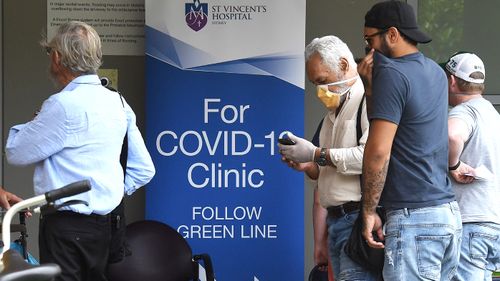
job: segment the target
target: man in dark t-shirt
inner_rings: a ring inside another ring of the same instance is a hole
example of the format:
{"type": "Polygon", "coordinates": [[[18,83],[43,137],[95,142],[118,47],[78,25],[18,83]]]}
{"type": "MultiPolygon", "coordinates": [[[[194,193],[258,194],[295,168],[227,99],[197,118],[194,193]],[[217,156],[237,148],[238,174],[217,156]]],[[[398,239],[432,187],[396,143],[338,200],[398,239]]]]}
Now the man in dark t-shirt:
{"type": "Polygon", "coordinates": [[[372,248],[385,248],[384,280],[447,280],[454,274],[458,263],[461,232],[460,212],[448,178],[447,99],[447,81],[443,70],[434,62],[418,51],[417,43],[428,43],[432,39],[418,29],[412,6],[398,1],[388,1],[375,4],[365,15],[364,37],[370,52],[359,65],[358,70],[364,80],[367,96],[369,100],[368,115],[370,122],[370,133],[365,147],[363,166],[363,210],[364,228],[363,235],[372,248]],[[385,206],[387,219],[383,230],[380,218],[374,210],[378,204],[385,206]],[[374,236],[385,239],[385,243],[375,241],[374,236]]]}

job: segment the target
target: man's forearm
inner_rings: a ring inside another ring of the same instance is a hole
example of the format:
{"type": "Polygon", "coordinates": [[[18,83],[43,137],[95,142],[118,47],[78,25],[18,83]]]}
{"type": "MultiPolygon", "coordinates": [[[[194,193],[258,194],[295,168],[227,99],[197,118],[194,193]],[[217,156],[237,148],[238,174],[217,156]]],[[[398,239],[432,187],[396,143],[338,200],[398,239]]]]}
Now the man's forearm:
{"type": "Polygon", "coordinates": [[[450,167],[456,165],[459,161],[460,156],[463,150],[464,144],[463,142],[457,139],[450,136],[449,141],[449,165],[450,167]]]}
{"type": "Polygon", "coordinates": [[[309,162],[304,164],[308,166],[307,167],[304,171],[309,178],[313,180],[317,180],[319,176],[319,169],[316,163],[312,162],[309,162]]]}
{"type": "Polygon", "coordinates": [[[372,119],[370,125],[370,130],[364,153],[363,162],[363,175],[362,173],[363,183],[362,189],[363,195],[363,214],[370,214],[374,213],[379,202],[386,180],[392,147],[393,142],[397,129],[397,125],[389,121],[378,119],[372,119]]]}
{"type": "Polygon", "coordinates": [[[388,166],[389,162],[387,159],[383,164],[381,168],[377,168],[372,165],[364,165],[363,170],[363,185],[362,189],[363,197],[363,212],[368,213],[374,212],[379,203],[380,197],[384,187],[387,174],[388,166]]]}
{"type": "Polygon", "coordinates": [[[448,119],[449,151],[449,163],[448,163],[450,167],[456,165],[459,161],[460,156],[462,153],[465,144],[468,140],[470,133],[468,129],[467,124],[459,118],[455,118],[451,117],[453,118],[448,119]]]}

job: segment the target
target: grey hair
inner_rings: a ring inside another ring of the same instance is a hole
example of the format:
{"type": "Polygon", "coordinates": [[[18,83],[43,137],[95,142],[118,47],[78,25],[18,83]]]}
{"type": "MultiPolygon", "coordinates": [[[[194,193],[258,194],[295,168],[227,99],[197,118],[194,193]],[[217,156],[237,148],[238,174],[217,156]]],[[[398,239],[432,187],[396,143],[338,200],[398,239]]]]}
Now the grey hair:
{"type": "Polygon", "coordinates": [[[60,26],[57,30],[56,34],[48,44],[47,42],[45,47],[51,47],[60,54],[62,65],[74,73],[87,74],[95,74],[101,65],[102,63],[101,39],[93,27],[83,22],[75,21],[70,21],[60,26]]]}
{"type": "Polygon", "coordinates": [[[341,73],[340,68],[340,62],[341,58],[346,59],[350,65],[355,67],[356,65],[354,58],[352,53],[346,44],[342,40],[335,36],[331,35],[313,39],[306,47],[305,50],[305,58],[307,62],[314,53],[318,53],[322,60],[332,71],[338,75],[342,74],[341,73]]]}

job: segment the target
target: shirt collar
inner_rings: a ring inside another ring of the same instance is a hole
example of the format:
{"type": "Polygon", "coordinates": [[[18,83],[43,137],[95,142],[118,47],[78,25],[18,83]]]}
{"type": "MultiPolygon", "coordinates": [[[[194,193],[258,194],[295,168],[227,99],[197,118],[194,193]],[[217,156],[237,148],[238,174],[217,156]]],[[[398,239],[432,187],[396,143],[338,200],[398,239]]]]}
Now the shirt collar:
{"type": "Polygon", "coordinates": [[[99,78],[96,74],[91,74],[87,75],[83,75],[79,76],[74,79],[69,83],[66,86],[62,91],[68,91],[72,90],[81,85],[101,85],[101,82],[99,78]]]}
{"type": "Polygon", "coordinates": [[[83,84],[96,84],[101,85],[101,83],[99,77],[95,74],[90,74],[88,75],[82,75],[77,77],[70,82],[70,83],[83,84]]]}

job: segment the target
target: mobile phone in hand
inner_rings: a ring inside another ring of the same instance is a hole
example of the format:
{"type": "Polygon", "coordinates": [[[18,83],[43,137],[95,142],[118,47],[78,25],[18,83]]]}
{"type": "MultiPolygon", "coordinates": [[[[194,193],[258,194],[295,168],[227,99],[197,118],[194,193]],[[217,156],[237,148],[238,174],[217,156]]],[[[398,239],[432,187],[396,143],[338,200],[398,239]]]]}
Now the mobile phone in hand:
{"type": "Polygon", "coordinates": [[[278,141],[280,144],[285,145],[294,145],[295,143],[294,141],[290,139],[285,135],[283,138],[279,138],[278,141]]]}

